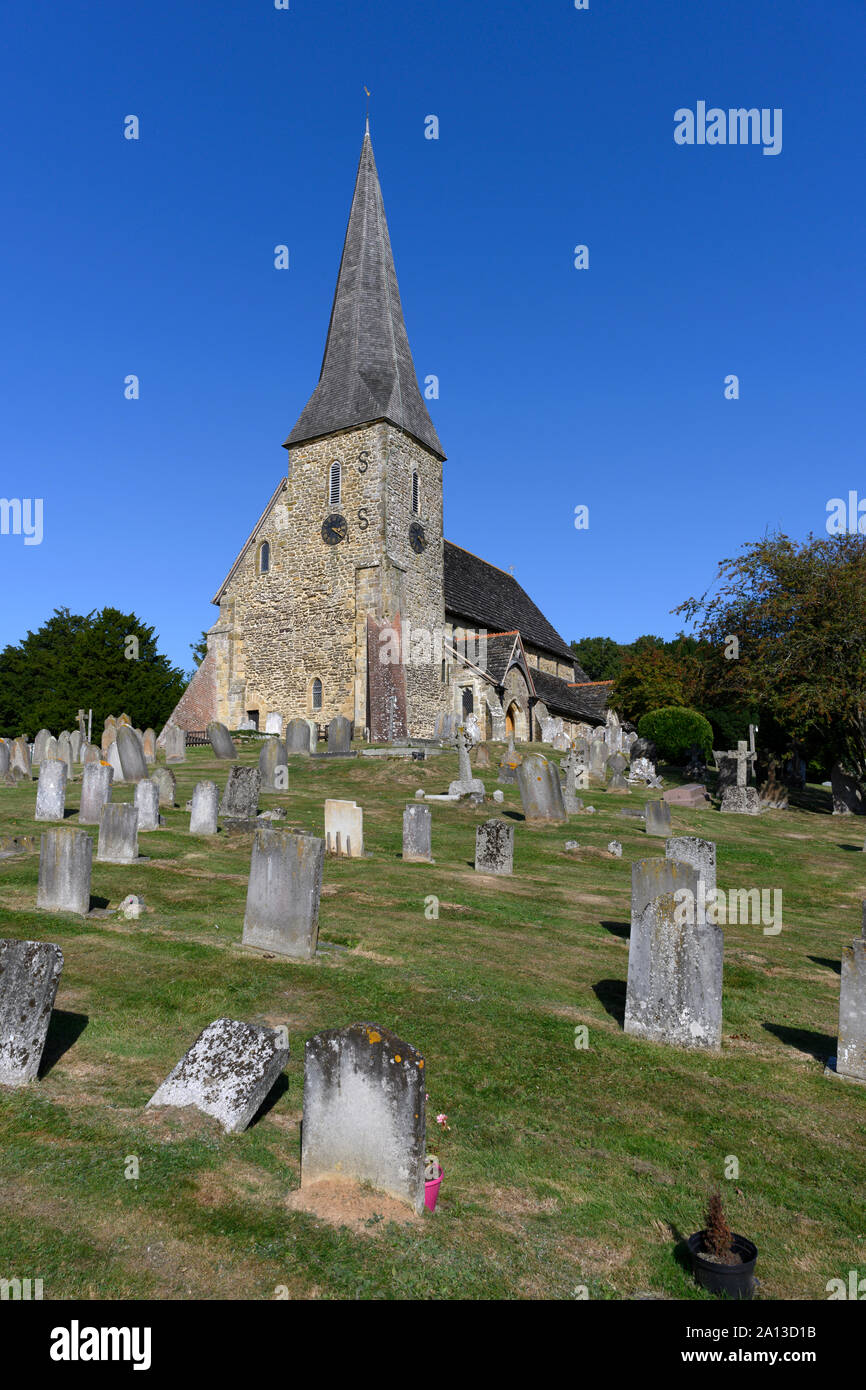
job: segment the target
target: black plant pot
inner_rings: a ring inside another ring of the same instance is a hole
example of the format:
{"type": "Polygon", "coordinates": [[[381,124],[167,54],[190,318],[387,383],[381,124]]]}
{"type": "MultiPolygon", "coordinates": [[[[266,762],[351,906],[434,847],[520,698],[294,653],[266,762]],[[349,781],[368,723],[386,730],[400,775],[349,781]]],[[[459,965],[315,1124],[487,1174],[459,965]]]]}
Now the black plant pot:
{"type": "Polygon", "coordinates": [[[754,1269],[758,1253],[757,1248],[751,1241],[741,1235],[734,1233],[732,1239],[732,1250],[741,1257],[741,1263],[732,1265],[721,1264],[708,1259],[703,1252],[705,1232],[701,1231],[689,1237],[687,1243],[692,1262],[694,1275],[697,1283],[711,1293],[736,1300],[751,1300],[754,1292],[754,1269]]]}

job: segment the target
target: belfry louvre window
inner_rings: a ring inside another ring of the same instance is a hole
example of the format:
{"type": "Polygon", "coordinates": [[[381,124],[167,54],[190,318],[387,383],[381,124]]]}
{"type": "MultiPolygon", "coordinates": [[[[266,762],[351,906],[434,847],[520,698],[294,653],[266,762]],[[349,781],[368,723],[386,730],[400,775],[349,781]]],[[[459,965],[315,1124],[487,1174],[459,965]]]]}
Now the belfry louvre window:
{"type": "Polygon", "coordinates": [[[314,710],[320,710],[322,707],[322,701],[323,689],[321,679],[315,678],[312,684],[312,706],[314,710]]]}
{"type": "Polygon", "coordinates": [[[259,553],[259,570],[261,574],[265,574],[269,572],[270,566],[270,549],[269,542],[265,541],[261,545],[259,553]]]}
{"type": "Polygon", "coordinates": [[[412,475],[412,497],[411,504],[413,513],[418,514],[420,507],[420,485],[418,472],[414,471],[412,475]]]}
{"type": "Polygon", "coordinates": [[[341,505],[341,465],[338,461],[334,461],[331,466],[329,477],[329,505],[335,507],[341,505]]]}

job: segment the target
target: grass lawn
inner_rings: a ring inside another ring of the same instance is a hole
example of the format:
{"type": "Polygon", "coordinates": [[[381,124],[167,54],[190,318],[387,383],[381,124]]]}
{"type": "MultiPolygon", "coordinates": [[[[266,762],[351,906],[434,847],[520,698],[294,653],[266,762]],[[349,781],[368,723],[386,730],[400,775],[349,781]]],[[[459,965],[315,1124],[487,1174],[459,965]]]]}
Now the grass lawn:
{"type": "MultiPolygon", "coordinates": [[[[866,1088],[822,1077],[823,1062],[836,1049],[840,949],[859,932],[866,881],[863,821],[831,816],[828,794],[810,788],[803,808],[745,817],[673,808],[673,831],[717,841],[719,887],[782,888],[785,928],[775,937],[752,925],[725,928],[723,1051],[710,1057],[636,1041],[622,1033],[632,860],[665,852],[624,810],[650,794],[582,793],[597,814],[571,817],[568,827],[530,828],[523,823],[517,787],[507,787],[503,808],[433,804],[433,866],[401,863],[401,811],[418,787],[443,792],[456,773],[455,753],[411,765],[395,759],[291,760],[289,791],[261,797],[261,809],[283,804],[291,825],[322,833],[325,797],[347,797],[364,806],[367,859],[325,862],[319,937],[342,947],[305,964],[258,957],[240,948],[252,835],[190,839],[186,806],[196,780],[229,775],[207,749],[191,749],[178,773],[178,809],[166,811],[167,827],[139,839],[149,862],[130,867],[93,864],[95,904],[113,906],[134,891],[149,909],[137,923],[37,913],[38,832],[34,817],[36,783],[0,788],[0,836],[36,835],[36,850],[0,860],[0,935],[57,942],[65,962],[40,1080],[24,1090],[0,1092],[0,1277],[42,1277],[45,1298],[271,1299],[280,1285],[292,1298],[573,1298],[580,1285],[594,1298],[623,1299],[640,1292],[676,1299],[704,1299],[677,1255],[678,1240],[701,1227],[709,1186],[720,1186],[731,1227],[757,1242],[762,1299],[825,1299],[827,1280],[866,1270],[866,1088]],[[446,1168],[437,1212],[404,1224],[376,1218],[341,1228],[288,1205],[299,1184],[304,1040],[320,1030],[365,1020],[390,1028],[426,1055],[429,1146],[446,1168]],[[189,1112],[144,1113],[145,1102],[206,1024],[221,1016],[288,1026],[292,1056],[277,1094],[245,1134],[231,1136],[189,1112]],[[475,825],[498,811],[515,819],[515,872],[511,878],[480,878],[473,870],[475,825]],[[575,1048],[576,1026],[588,1026],[588,1049],[575,1048]],[[428,896],[439,898],[438,921],[424,916],[428,896]],[[139,1159],[139,1179],[124,1177],[130,1155],[139,1159]],[[605,852],[612,837],[624,845],[620,860],[605,852]],[[446,1112],[450,1131],[438,1131],[436,1113],[446,1112]]],[[[67,825],[77,826],[79,779],[67,791],[67,825]]]]}

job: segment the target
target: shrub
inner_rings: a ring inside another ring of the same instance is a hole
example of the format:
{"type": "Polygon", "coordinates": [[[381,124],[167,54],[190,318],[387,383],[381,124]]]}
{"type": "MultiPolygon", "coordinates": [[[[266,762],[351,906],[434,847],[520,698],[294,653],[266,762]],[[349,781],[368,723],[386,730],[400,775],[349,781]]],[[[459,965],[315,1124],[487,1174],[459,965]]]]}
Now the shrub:
{"type": "Polygon", "coordinates": [[[652,740],[656,745],[662,759],[670,761],[684,761],[693,745],[699,747],[706,758],[711,752],[713,735],[712,728],[708,721],[698,711],[678,706],[669,706],[646,713],[638,722],[639,737],[652,740]]]}

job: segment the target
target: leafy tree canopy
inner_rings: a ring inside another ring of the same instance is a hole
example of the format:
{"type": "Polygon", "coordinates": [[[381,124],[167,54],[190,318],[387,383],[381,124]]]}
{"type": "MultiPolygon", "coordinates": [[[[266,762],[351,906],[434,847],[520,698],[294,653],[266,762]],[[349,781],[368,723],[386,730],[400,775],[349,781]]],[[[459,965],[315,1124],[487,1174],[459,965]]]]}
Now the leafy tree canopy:
{"type": "Polygon", "coordinates": [[[135,616],[109,607],[86,616],[74,615],[67,609],[59,609],[35,632],[29,632],[17,646],[11,645],[0,651],[0,733],[9,738],[23,733],[32,739],[42,726],[54,732],[75,727],[78,708],[93,709],[93,733],[100,731],[108,714],[128,713],[136,726],[160,730],[185,689],[185,675],[158,652],[156,632],[135,616]]]}
{"type": "Polygon", "coordinates": [[[625,648],[610,637],[598,636],[571,642],[570,646],[580,666],[591,681],[603,681],[615,679],[621,669],[625,648]]]}

